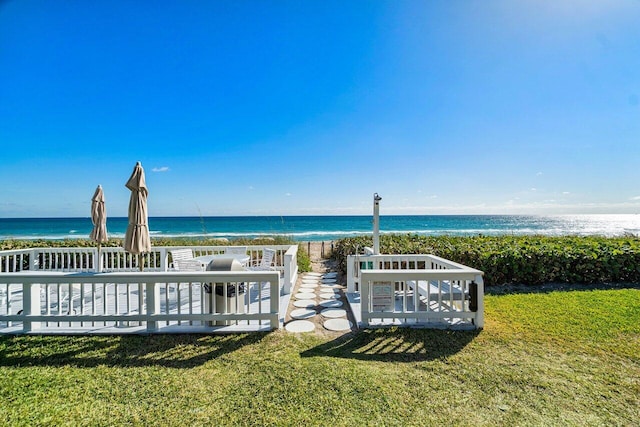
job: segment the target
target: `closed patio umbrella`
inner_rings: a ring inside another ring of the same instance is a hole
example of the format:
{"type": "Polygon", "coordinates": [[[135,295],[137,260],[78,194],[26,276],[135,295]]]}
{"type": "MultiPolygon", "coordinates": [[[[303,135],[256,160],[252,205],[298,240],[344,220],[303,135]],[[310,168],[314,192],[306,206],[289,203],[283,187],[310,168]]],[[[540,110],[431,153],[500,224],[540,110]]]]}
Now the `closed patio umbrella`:
{"type": "Polygon", "coordinates": [[[98,186],[92,198],[91,209],[91,217],[93,225],[93,228],[90,234],[90,239],[97,243],[98,253],[98,271],[102,271],[102,263],[100,251],[101,249],[101,244],[107,241],[108,239],[106,227],[106,212],[104,194],[101,185],[98,186]]]}
{"type": "Polygon", "coordinates": [[[151,245],[148,228],[147,202],[148,192],[145,181],[145,174],[140,162],[137,162],[132,174],[126,184],[126,186],[131,192],[128,214],[128,226],[125,234],[124,249],[131,254],[137,254],[140,269],[142,272],[143,266],[141,254],[150,252],[151,245]]]}

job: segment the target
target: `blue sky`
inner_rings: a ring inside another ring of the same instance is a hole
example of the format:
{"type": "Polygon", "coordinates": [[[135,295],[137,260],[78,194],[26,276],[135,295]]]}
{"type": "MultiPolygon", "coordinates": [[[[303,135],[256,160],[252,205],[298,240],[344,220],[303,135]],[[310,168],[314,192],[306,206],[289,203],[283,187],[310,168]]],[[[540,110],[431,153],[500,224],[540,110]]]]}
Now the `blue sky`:
{"type": "Polygon", "coordinates": [[[0,2],[0,217],[89,216],[91,196],[99,183],[104,188],[109,216],[125,216],[130,192],[124,186],[137,160],[146,170],[150,215],[283,215],[370,214],[372,193],[382,194],[381,214],[475,214],[640,213],[640,0],[577,1],[239,1],[19,1],[0,2]]]}

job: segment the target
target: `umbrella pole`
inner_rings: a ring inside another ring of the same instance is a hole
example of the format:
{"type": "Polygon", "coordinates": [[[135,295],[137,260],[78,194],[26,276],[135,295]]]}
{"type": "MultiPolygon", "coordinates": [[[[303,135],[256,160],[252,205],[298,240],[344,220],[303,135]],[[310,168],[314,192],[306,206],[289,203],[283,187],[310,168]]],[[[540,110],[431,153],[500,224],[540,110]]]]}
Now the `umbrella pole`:
{"type": "Polygon", "coordinates": [[[97,268],[97,272],[101,272],[102,270],[101,250],[101,245],[99,242],[97,247],[98,251],[98,255],[97,268]]]}
{"type": "Polygon", "coordinates": [[[138,254],[139,271],[143,272],[143,256],[142,254],[138,254]]]}

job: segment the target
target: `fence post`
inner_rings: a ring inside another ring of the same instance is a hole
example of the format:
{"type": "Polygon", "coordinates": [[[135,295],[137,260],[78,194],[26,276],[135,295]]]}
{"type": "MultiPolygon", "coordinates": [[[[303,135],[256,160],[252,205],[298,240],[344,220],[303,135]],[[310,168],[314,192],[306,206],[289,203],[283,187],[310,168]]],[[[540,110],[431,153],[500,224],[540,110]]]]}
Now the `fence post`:
{"type": "MultiPolygon", "coordinates": [[[[150,332],[154,331],[158,329],[158,322],[152,319],[154,315],[158,314],[160,311],[160,296],[159,287],[154,283],[150,283],[145,283],[146,291],[146,304],[147,326],[147,331],[150,332]]],[[[141,310],[143,305],[140,305],[141,310]]]]}
{"type": "Polygon", "coordinates": [[[475,314],[475,324],[476,328],[481,329],[484,327],[484,284],[482,275],[476,275],[475,281],[477,284],[477,310],[475,314]]]}
{"type": "Polygon", "coordinates": [[[168,257],[169,251],[165,248],[161,248],[160,251],[160,271],[168,271],[168,257]]]}
{"type": "Polygon", "coordinates": [[[41,326],[41,322],[33,322],[28,319],[30,315],[41,315],[40,298],[40,284],[28,283],[23,282],[23,315],[25,315],[25,319],[23,322],[23,332],[29,332],[35,329],[39,329],[41,326]]]}
{"type": "Polygon", "coordinates": [[[365,327],[369,327],[370,302],[370,296],[369,281],[362,276],[367,273],[361,273],[360,278],[359,289],[360,287],[361,318],[365,327]]]}
{"type": "Polygon", "coordinates": [[[276,279],[275,277],[269,281],[270,291],[270,315],[271,313],[270,325],[271,329],[280,329],[280,308],[279,303],[280,305],[279,297],[280,279],[279,272],[276,279]]]}
{"type": "Polygon", "coordinates": [[[356,291],[355,286],[355,271],[354,267],[355,261],[356,256],[348,255],[347,258],[347,292],[352,293],[356,291]]]}
{"type": "Polygon", "coordinates": [[[34,271],[36,270],[37,263],[36,258],[37,258],[35,249],[34,249],[30,251],[29,252],[29,270],[34,271]]]}
{"type": "Polygon", "coordinates": [[[295,284],[294,277],[295,275],[297,278],[297,253],[298,247],[295,245],[289,248],[284,254],[284,279],[283,294],[290,294],[292,289],[295,284]]]}

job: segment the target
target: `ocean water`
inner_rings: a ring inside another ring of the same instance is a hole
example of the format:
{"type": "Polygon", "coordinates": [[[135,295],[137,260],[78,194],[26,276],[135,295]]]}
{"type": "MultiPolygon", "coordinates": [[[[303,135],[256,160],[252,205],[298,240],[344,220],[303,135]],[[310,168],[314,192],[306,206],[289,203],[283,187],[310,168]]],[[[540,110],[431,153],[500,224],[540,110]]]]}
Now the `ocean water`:
{"type": "MultiPolygon", "coordinates": [[[[502,235],[506,234],[527,235],[537,234],[546,235],[596,235],[614,236],[626,234],[640,235],[640,215],[630,214],[626,215],[570,215],[548,216],[478,215],[380,216],[380,233],[411,233],[423,235],[502,235]]],[[[344,237],[372,234],[372,216],[256,216],[249,217],[149,217],[149,226],[152,237],[232,238],[243,237],[251,238],[274,235],[286,235],[298,241],[333,240],[344,237]]],[[[92,228],[91,219],[87,218],[0,218],[0,240],[13,239],[48,239],[87,238],[92,228]]],[[[127,225],[127,218],[107,218],[107,229],[110,237],[123,238],[127,225]]]]}

